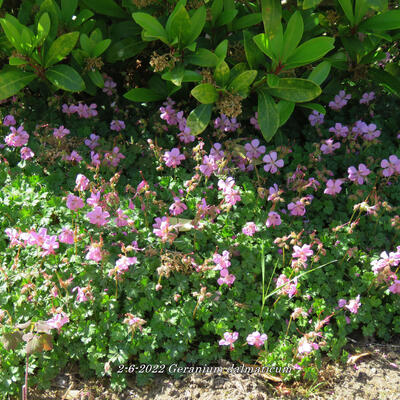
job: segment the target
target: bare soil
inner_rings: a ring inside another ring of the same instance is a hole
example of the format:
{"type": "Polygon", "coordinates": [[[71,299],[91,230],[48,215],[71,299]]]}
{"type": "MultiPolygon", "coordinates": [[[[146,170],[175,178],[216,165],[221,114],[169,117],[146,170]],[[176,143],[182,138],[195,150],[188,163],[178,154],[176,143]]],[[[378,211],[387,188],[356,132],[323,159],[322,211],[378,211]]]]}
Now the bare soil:
{"type": "MultiPolygon", "coordinates": [[[[54,382],[52,389],[45,392],[41,392],[31,387],[28,400],[169,400],[173,399],[184,400],[247,400],[287,399],[334,400],[400,400],[400,345],[388,345],[372,344],[353,348],[352,356],[347,366],[327,364],[320,374],[319,381],[312,384],[299,382],[289,385],[285,385],[281,382],[275,382],[272,377],[265,374],[229,374],[225,372],[218,374],[190,374],[179,380],[166,376],[159,376],[149,386],[139,387],[135,385],[133,379],[126,390],[122,393],[117,394],[108,390],[105,383],[95,381],[83,382],[76,375],[69,373],[60,374],[54,382]]],[[[225,361],[221,361],[221,366],[227,366],[225,361]]]]}

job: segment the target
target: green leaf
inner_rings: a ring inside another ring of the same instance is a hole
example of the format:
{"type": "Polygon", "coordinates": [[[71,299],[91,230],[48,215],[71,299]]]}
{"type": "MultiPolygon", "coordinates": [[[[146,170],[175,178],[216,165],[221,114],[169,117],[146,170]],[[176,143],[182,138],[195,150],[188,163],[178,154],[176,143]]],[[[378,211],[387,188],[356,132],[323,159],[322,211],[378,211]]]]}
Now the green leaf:
{"type": "Polygon", "coordinates": [[[321,94],[321,88],[315,83],[309,80],[300,78],[283,78],[279,80],[278,86],[268,89],[268,92],[273,95],[284,100],[295,102],[307,102],[314,99],[321,94]]]}
{"type": "Polygon", "coordinates": [[[23,71],[19,69],[9,69],[0,71],[0,100],[6,99],[16,94],[33,80],[36,78],[36,75],[33,73],[23,71]]]}
{"type": "Polygon", "coordinates": [[[170,43],[173,43],[176,39],[180,48],[182,48],[191,43],[190,39],[191,37],[191,21],[188,13],[182,4],[170,17],[167,22],[166,29],[168,37],[170,43]]]}
{"type": "Polygon", "coordinates": [[[233,79],[231,83],[229,84],[228,89],[228,90],[236,92],[242,96],[243,97],[247,97],[250,85],[252,84],[255,79],[257,75],[257,71],[255,70],[249,70],[243,72],[233,79]]]}
{"type": "Polygon", "coordinates": [[[261,88],[257,91],[258,93],[258,122],[263,136],[266,141],[269,142],[275,134],[279,126],[279,115],[276,104],[271,96],[267,92],[266,88],[261,88]]]}
{"type": "Polygon", "coordinates": [[[75,92],[81,91],[85,89],[85,85],[83,80],[77,71],[68,65],[61,64],[52,67],[47,70],[45,74],[46,78],[53,84],[58,88],[68,91],[75,92]]]}
{"type": "Polygon", "coordinates": [[[202,104],[198,106],[193,110],[192,110],[187,119],[187,125],[191,131],[190,133],[195,136],[201,133],[205,130],[209,123],[211,116],[213,106],[210,104],[202,104]]]}
{"type": "Polygon", "coordinates": [[[400,79],[383,70],[378,69],[374,68],[371,68],[368,72],[370,77],[374,82],[379,84],[383,86],[389,90],[392,93],[398,96],[400,96],[400,79]]]}
{"type": "Polygon", "coordinates": [[[334,39],[326,37],[318,37],[309,40],[299,46],[294,52],[287,60],[285,67],[287,69],[295,68],[301,66],[309,64],[321,58],[331,50],[334,48],[334,39]]]}
{"type": "Polygon", "coordinates": [[[12,56],[10,57],[9,58],[9,65],[17,66],[19,65],[23,65],[27,64],[27,60],[23,59],[19,57],[16,57],[12,56]]]}
{"type": "Polygon", "coordinates": [[[0,19],[0,23],[6,36],[8,40],[15,48],[21,52],[23,52],[21,37],[21,25],[16,18],[7,14],[5,18],[0,19]]]}
{"type": "Polygon", "coordinates": [[[199,48],[195,53],[186,57],[186,61],[191,64],[203,67],[215,67],[217,64],[219,60],[217,56],[215,54],[208,50],[203,48],[199,48]]]}
{"type": "Polygon", "coordinates": [[[159,22],[156,18],[146,13],[139,12],[137,13],[133,13],[132,16],[136,23],[142,27],[146,32],[149,40],[154,40],[158,39],[162,41],[166,44],[168,44],[168,40],[167,33],[163,26],[159,22]]]}
{"type": "Polygon", "coordinates": [[[391,10],[384,13],[371,17],[364,21],[359,25],[359,29],[361,32],[376,31],[384,31],[398,29],[400,28],[400,10],[391,10]]]}
{"type": "Polygon", "coordinates": [[[214,72],[214,77],[216,82],[218,86],[223,87],[228,83],[230,75],[230,69],[227,63],[223,60],[221,60],[217,66],[214,72]]]}
{"type": "Polygon", "coordinates": [[[62,60],[70,53],[75,46],[79,37],[79,32],[70,32],[59,37],[54,41],[45,56],[45,66],[46,68],[53,65],[62,60]]]}
{"type": "Polygon", "coordinates": [[[212,22],[214,24],[218,17],[221,13],[223,9],[223,0],[214,0],[211,6],[211,10],[212,22]]]}
{"type": "Polygon", "coordinates": [[[185,73],[184,65],[180,63],[175,66],[173,70],[167,72],[162,75],[162,79],[170,81],[175,85],[177,86],[181,86],[182,81],[184,77],[184,71],[185,73]]]}
{"type": "Polygon", "coordinates": [[[98,57],[105,52],[110,45],[111,43],[111,39],[106,39],[97,43],[94,48],[92,52],[92,56],[94,57],[98,57]]]}
{"type": "Polygon", "coordinates": [[[134,56],[138,54],[146,48],[146,43],[141,40],[137,38],[126,38],[111,44],[110,48],[106,51],[106,61],[113,63],[117,61],[125,60],[134,56]]]}
{"type": "Polygon", "coordinates": [[[61,19],[62,15],[61,16],[61,11],[57,3],[53,0],[44,0],[40,5],[40,7],[39,12],[37,16],[39,19],[41,15],[45,12],[49,14],[51,21],[51,26],[50,30],[49,35],[50,38],[55,39],[57,35],[59,24],[59,20],[61,19]]]}
{"type": "Polygon", "coordinates": [[[39,19],[37,25],[37,29],[36,46],[41,46],[47,37],[50,31],[51,24],[49,14],[47,13],[43,13],[39,19]]]}
{"type": "Polygon", "coordinates": [[[205,24],[206,20],[206,7],[202,6],[196,10],[190,19],[191,26],[191,30],[190,35],[189,35],[187,40],[189,44],[195,41],[201,33],[205,24]]]}
{"type": "Polygon", "coordinates": [[[112,17],[119,18],[126,18],[127,16],[123,9],[113,0],[80,0],[86,7],[92,10],[96,13],[112,17]]]}
{"type": "Polygon", "coordinates": [[[357,25],[361,22],[362,19],[365,15],[369,9],[369,5],[368,0],[356,0],[355,2],[355,6],[354,10],[355,10],[354,20],[354,24],[357,25]]]}
{"type": "Polygon", "coordinates": [[[228,47],[228,40],[226,39],[222,41],[219,43],[215,50],[215,54],[218,58],[223,60],[226,58],[228,47]]]}
{"type": "Polygon", "coordinates": [[[126,99],[136,102],[144,103],[162,100],[166,97],[164,95],[151,89],[143,88],[134,88],[136,89],[132,89],[123,95],[126,99]]]}
{"type": "Polygon", "coordinates": [[[248,70],[247,67],[246,63],[244,63],[242,62],[235,65],[231,70],[230,77],[230,81],[232,81],[238,76],[242,73],[248,70]]]}
{"type": "Polygon", "coordinates": [[[322,0],[304,0],[303,3],[303,10],[308,10],[306,9],[314,8],[320,4],[322,0]]]}
{"type": "Polygon", "coordinates": [[[205,104],[211,104],[217,101],[219,96],[217,91],[214,86],[208,83],[198,85],[192,89],[191,93],[200,103],[205,104]]]}
{"type": "Polygon", "coordinates": [[[266,59],[262,52],[259,49],[253,40],[253,36],[252,35],[249,31],[245,30],[244,32],[243,30],[244,42],[244,47],[247,61],[250,68],[255,69],[260,65],[266,64],[265,63],[266,59]]]}
{"type": "Polygon", "coordinates": [[[262,20],[262,16],[261,13],[254,13],[246,15],[234,20],[232,24],[232,29],[233,31],[238,30],[242,30],[249,27],[259,24],[262,20]]]}
{"type": "Polygon", "coordinates": [[[299,103],[298,106],[309,109],[313,111],[315,110],[322,114],[326,115],[326,111],[325,108],[321,105],[317,103],[299,103]]]}
{"type": "Polygon", "coordinates": [[[282,13],[281,0],[261,0],[262,12],[262,18],[264,26],[264,31],[267,37],[270,39],[275,35],[279,28],[281,24],[282,13]]]}
{"type": "Polygon", "coordinates": [[[315,67],[313,69],[311,73],[309,74],[308,79],[314,82],[319,85],[321,85],[325,80],[328,76],[331,69],[331,63],[328,61],[323,61],[315,67]]]}
{"type": "Polygon", "coordinates": [[[292,54],[298,45],[303,35],[304,26],[302,17],[299,11],[296,11],[290,18],[287,25],[283,38],[283,50],[282,54],[283,58],[284,63],[292,54]]]}
{"type": "Polygon", "coordinates": [[[295,103],[289,101],[281,100],[280,100],[277,105],[277,109],[279,116],[279,127],[285,124],[292,114],[294,110],[295,104],[295,103]]]}
{"type": "Polygon", "coordinates": [[[230,9],[228,10],[224,10],[219,16],[215,24],[216,27],[220,27],[224,25],[226,25],[232,22],[236,16],[238,12],[238,10],[234,9],[230,9]]]}
{"type": "Polygon", "coordinates": [[[259,49],[270,58],[273,60],[276,60],[276,57],[272,51],[270,47],[270,43],[268,39],[267,35],[262,33],[257,35],[253,37],[253,40],[259,49]]]}
{"type": "Polygon", "coordinates": [[[351,26],[355,25],[354,24],[354,18],[353,9],[352,0],[338,0],[338,1],[342,8],[346,16],[349,21],[351,26]]]}
{"type": "Polygon", "coordinates": [[[99,70],[95,70],[93,71],[89,71],[87,74],[92,82],[93,82],[93,84],[100,88],[103,88],[104,86],[104,80],[102,75],[99,70]]]}
{"type": "Polygon", "coordinates": [[[202,81],[203,78],[202,75],[195,71],[189,70],[185,70],[182,82],[198,82],[202,81]]]}
{"type": "Polygon", "coordinates": [[[61,0],[61,11],[62,17],[64,22],[68,22],[72,20],[72,16],[73,16],[77,8],[78,4],[78,0],[61,0]]]}

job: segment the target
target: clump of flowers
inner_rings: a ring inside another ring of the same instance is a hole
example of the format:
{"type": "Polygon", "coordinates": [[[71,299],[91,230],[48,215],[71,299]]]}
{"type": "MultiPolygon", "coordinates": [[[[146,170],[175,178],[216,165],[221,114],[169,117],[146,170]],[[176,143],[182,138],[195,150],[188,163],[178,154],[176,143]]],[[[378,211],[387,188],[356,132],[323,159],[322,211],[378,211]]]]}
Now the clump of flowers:
{"type": "Polygon", "coordinates": [[[344,90],[341,90],[338,95],[337,94],[334,98],[334,101],[329,102],[329,107],[334,110],[339,110],[344,107],[347,103],[350,98],[351,100],[351,96],[350,94],[346,94],[344,90]]]}
{"type": "Polygon", "coordinates": [[[324,122],[324,114],[317,112],[319,111],[314,110],[313,111],[308,117],[311,126],[315,126],[322,125],[324,122]]]}

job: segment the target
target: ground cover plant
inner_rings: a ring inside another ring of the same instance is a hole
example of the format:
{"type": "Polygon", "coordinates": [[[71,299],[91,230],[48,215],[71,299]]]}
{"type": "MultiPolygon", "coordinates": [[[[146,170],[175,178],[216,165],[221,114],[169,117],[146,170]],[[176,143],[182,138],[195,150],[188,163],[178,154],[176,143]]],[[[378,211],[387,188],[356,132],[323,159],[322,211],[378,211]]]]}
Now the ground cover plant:
{"type": "Polygon", "coordinates": [[[286,367],[282,380],[317,380],[323,357],[347,361],[347,338],[362,336],[387,341],[400,332],[400,301],[399,180],[400,171],[398,97],[398,11],[382,3],[362,1],[364,14],[343,0],[321,15],[318,2],[304,2],[302,6],[283,8],[275,1],[247,4],[213,1],[212,5],[168,4],[168,19],[162,4],[128,5],[123,2],[57,2],[46,0],[15,5],[5,2],[7,14],[2,15],[2,52],[7,63],[0,74],[0,219],[0,363],[0,391],[6,396],[21,396],[22,386],[46,387],[64,366],[75,362],[83,376],[108,377],[114,390],[125,388],[128,375],[134,374],[139,385],[150,381],[154,375],[167,372],[179,377],[178,367],[209,366],[224,358],[238,365],[286,367]],[[308,41],[323,43],[310,59],[295,58],[299,48],[316,50],[308,41]],[[187,37],[172,28],[188,18],[196,29],[187,37]],[[143,54],[122,75],[112,62],[128,62],[142,50],[143,54]],[[154,56],[158,39],[169,49],[169,57],[154,56]],[[10,40],[13,25],[21,31],[20,42],[10,40]],[[289,40],[292,34],[304,31],[301,44],[289,40]],[[244,50],[240,59],[229,43],[244,50]],[[144,88],[142,75],[146,76],[153,88],[144,88]],[[34,17],[28,5],[34,3],[39,13],[34,17]],[[206,42],[211,31],[219,43],[206,42]],[[128,24],[125,9],[134,14],[128,24]],[[111,16],[122,20],[111,25],[111,16]],[[208,6],[211,14],[202,22],[208,6]]]}

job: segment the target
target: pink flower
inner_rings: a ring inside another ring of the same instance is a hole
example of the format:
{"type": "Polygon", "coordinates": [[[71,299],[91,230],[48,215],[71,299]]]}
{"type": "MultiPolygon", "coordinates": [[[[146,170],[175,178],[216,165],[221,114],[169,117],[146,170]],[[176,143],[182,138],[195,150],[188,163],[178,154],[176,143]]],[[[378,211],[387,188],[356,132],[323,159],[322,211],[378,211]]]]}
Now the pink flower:
{"type": "Polygon", "coordinates": [[[215,161],[218,161],[223,159],[225,155],[224,151],[222,149],[222,145],[219,143],[215,143],[212,147],[210,151],[210,156],[214,158],[215,161]]]}
{"type": "Polygon", "coordinates": [[[375,94],[372,90],[371,92],[367,92],[362,95],[362,97],[359,102],[361,104],[367,104],[368,106],[369,102],[370,102],[375,99],[375,94]]]}
{"type": "Polygon", "coordinates": [[[204,164],[200,165],[200,172],[202,172],[206,177],[210,177],[214,171],[218,170],[218,166],[214,157],[210,156],[203,156],[203,163],[204,164]]]}
{"type": "Polygon", "coordinates": [[[296,216],[301,216],[305,215],[305,207],[303,203],[299,200],[294,203],[292,202],[288,204],[288,208],[290,212],[291,215],[296,216]]]}
{"type": "Polygon", "coordinates": [[[360,185],[364,183],[364,177],[368,176],[369,175],[371,171],[365,166],[366,165],[362,163],[358,165],[358,170],[353,166],[352,166],[348,168],[348,172],[349,176],[348,177],[351,181],[356,182],[360,185]]]}
{"type": "Polygon", "coordinates": [[[258,348],[264,345],[264,343],[267,339],[269,337],[265,334],[261,334],[257,331],[255,331],[247,336],[247,342],[249,345],[253,345],[258,348]]]}
{"type": "Polygon", "coordinates": [[[376,138],[380,136],[381,132],[380,130],[377,130],[377,128],[375,124],[370,124],[366,126],[365,131],[363,135],[363,138],[368,141],[371,141],[376,138]]]}
{"type": "Polygon", "coordinates": [[[85,216],[89,218],[90,223],[94,224],[100,227],[105,225],[109,222],[107,219],[110,215],[107,211],[103,211],[101,207],[100,206],[96,206],[93,211],[87,213],[85,216]]]}
{"type": "Polygon", "coordinates": [[[292,282],[283,274],[281,274],[276,281],[276,289],[280,288],[279,293],[282,295],[288,295],[289,297],[290,298],[297,294],[297,278],[294,278],[292,282]]]}
{"type": "Polygon", "coordinates": [[[396,173],[396,174],[400,174],[400,161],[397,157],[396,155],[392,155],[390,156],[389,157],[389,161],[385,159],[384,158],[381,162],[381,167],[384,168],[383,173],[382,171],[383,176],[388,177],[396,173]]]}
{"type": "Polygon", "coordinates": [[[253,139],[250,143],[246,143],[244,147],[247,152],[246,151],[246,156],[250,159],[256,159],[260,157],[266,150],[265,146],[259,146],[260,143],[258,139],[253,139]]]}
{"type": "Polygon", "coordinates": [[[354,299],[350,300],[349,303],[344,307],[346,308],[352,313],[357,314],[358,310],[361,305],[360,300],[360,295],[359,295],[354,299]]]}
{"type": "Polygon", "coordinates": [[[319,125],[323,124],[324,120],[324,114],[319,113],[315,110],[313,110],[313,111],[309,116],[308,118],[311,125],[312,126],[319,125]]]}
{"type": "Polygon", "coordinates": [[[305,337],[303,337],[299,342],[298,349],[298,353],[300,354],[304,354],[302,353],[308,354],[314,350],[317,350],[319,347],[317,343],[308,342],[307,338],[305,337]]]}
{"type": "Polygon", "coordinates": [[[180,150],[178,148],[174,148],[170,151],[168,151],[164,154],[163,158],[166,163],[167,166],[175,168],[176,166],[180,165],[182,160],[185,160],[185,156],[182,154],[180,154],[180,150]]]}
{"type": "Polygon", "coordinates": [[[240,126],[239,122],[238,124],[236,118],[229,119],[225,114],[221,114],[220,117],[216,118],[214,122],[214,128],[219,129],[224,132],[233,132],[237,130],[240,126]]]}
{"type": "Polygon", "coordinates": [[[55,314],[51,319],[50,319],[46,321],[46,325],[47,323],[51,328],[56,329],[57,329],[59,333],[62,326],[69,322],[69,318],[66,313],[63,312],[55,314]]]}
{"type": "Polygon", "coordinates": [[[98,141],[100,138],[101,137],[93,133],[90,135],[90,139],[85,139],[84,143],[85,143],[86,147],[87,146],[92,150],[99,145],[98,141]]]}
{"type": "Polygon", "coordinates": [[[101,163],[100,159],[100,155],[99,154],[94,152],[95,151],[91,151],[91,160],[92,164],[96,167],[99,167],[101,163]]]}
{"type": "Polygon", "coordinates": [[[53,136],[57,138],[62,138],[71,132],[67,129],[62,125],[63,126],[61,126],[53,131],[53,136]]]}
{"type": "Polygon", "coordinates": [[[344,182],[340,179],[335,180],[329,179],[326,184],[327,186],[325,190],[324,191],[325,194],[327,194],[335,196],[336,194],[341,192],[342,188],[341,189],[341,184],[344,182]]]}
{"type": "Polygon", "coordinates": [[[24,146],[28,143],[29,139],[29,135],[24,129],[23,125],[22,125],[17,129],[15,129],[12,125],[10,128],[11,133],[7,137],[6,135],[5,141],[8,146],[15,147],[20,147],[24,146]]]}
{"type": "Polygon", "coordinates": [[[242,229],[242,233],[248,236],[253,236],[258,229],[254,222],[249,222],[245,224],[245,225],[242,229]]]}
{"type": "Polygon", "coordinates": [[[230,350],[233,350],[234,346],[233,342],[234,343],[237,340],[239,335],[238,332],[225,332],[224,335],[224,339],[222,339],[219,341],[219,345],[222,346],[230,346],[230,350]]]}
{"type": "Polygon", "coordinates": [[[93,243],[87,248],[88,252],[85,258],[88,260],[92,260],[96,262],[100,262],[102,259],[101,244],[99,243],[93,243]]]}
{"type": "Polygon", "coordinates": [[[76,112],[77,107],[73,104],[69,106],[67,104],[63,104],[62,107],[62,112],[67,114],[68,116],[76,112]]]}
{"type": "Polygon", "coordinates": [[[277,152],[273,151],[268,154],[264,156],[263,160],[266,164],[264,166],[264,170],[273,174],[277,172],[278,168],[282,168],[284,165],[284,161],[281,159],[277,160],[277,152]]]}
{"type": "Polygon", "coordinates": [[[338,303],[338,307],[341,308],[343,308],[347,303],[348,302],[344,299],[339,299],[338,303]]]}
{"type": "Polygon", "coordinates": [[[128,219],[129,217],[125,214],[124,213],[122,209],[118,208],[116,212],[117,213],[117,217],[115,220],[115,222],[116,226],[121,227],[129,225],[128,219]]]}
{"type": "Polygon", "coordinates": [[[105,93],[109,96],[113,96],[112,95],[114,91],[113,89],[117,86],[116,82],[113,81],[112,78],[108,77],[104,82],[104,86],[102,90],[105,93]]]}
{"type": "Polygon", "coordinates": [[[347,126],[342,126],[342,124],[340,123],[336,123],[334,127],[329,128],[329,132],[335,133],[336,136],[341,137],[347,137],[349,130],[347,126]]]}
{"type": "Polygon", "coordinates": [[[268,213],[268,217],[266,223],[266,225],[268,228],[272,226],[274,227],[280,225],[282,221],[280,215],[276,212],[272,211],[268,213]]]}
{"type": "Polygon", "coordinates": [[[67,200],[66,204],[68,208],[74,211],[76,211],[79,209],[84,207],[84,203],[82,199],[79,197],[70,194],[67,196],[67,200]]]}
{"type": "Polygon", "coordinates": [[[389,291],[392,293],[396,294],[400,294],[400,280],[394,280],[393,284],[389,287],[389,291]]]}
{"type": "Polygon", "coordinates": [[[228,269],[231,264],[229,260],[230,259],[230,255],[229,251],[225,250],[222,253],[222,255],[218,253],[214,253],[213,258],[213,260],[216,265],[217,266],[213,269],[216,270],[228,269]]]}
{"type": "Polygon", "coordinates": [[[85,293],[81,287],[77,286],[72,289],[72,293],[73,292],[77,291],[77,295],[76,299],[77,303],[85,302],[89,300],[88,299],[85,294],[85,293]]]}
{"type": "Polygon", "coordinates": [[[68,244],[74,244],[74,232],[71,230],[67,228],[63,228],[63,229],[58,238],[60,242],[68,244]]]}
{"type": "Polygon", "coordinates": [[[221,276],[217,281],[217,282],[220,286],[224,284],[226,284],[230,287],[234,282],[236,278],[235,275],[227,273],[227,270],[221,270],[221,276]]]}
{"type": "Polygon", "coordinates": [[[125,125],[124,121],[118,120],[113,120],[110,124],[110,129],[118,132],[124,129],[125,129],[125,125]]]}
{"type": "Polygon", "coordinates": [[[311,250],[311,246],[306,244],[301,247],[300,247],[296,245],[293,248],[294,251],[292,255],[292,258],[299,258],[303,260],[304,261],[306,261],[308,257],[313,255],[313,250],[311,250]]]}
{"type": "Polygon", "coordinates": [[[334,101],[329,102],[329,107],[334,110],[339,110],[344,107],[347,103],[350,98],[351,100],[351,96],[350,94],[346,94],[345,91],[341,90],[338,95],[335,96],[334,101]]]}
{"type": "Polygon", "coordinates": [[[119,147],[115,146],[110,154],[110,152],[108,152],[104,155],[104,159],[107,164],[112,166],[114,167],[118,166],[118,165],[120,161],[121,160],[126,158],[123,154],[119,152],[119,147]]]}
{"type": "Polygon", "coordinates": [[[84,159],[74,150],[74,152],[73,150],[69,156],[64,156],[63,159],[67,161],[75,161],[79,163],[80,162],[84,159]]]}
{"type": "Polygon", "coordinates": [[[187,209],[187,207],[178,197],[174,197],[174,203],[170,206],[169,210],[171,214],[175,216],[179,215],[187,209]]]}
{"type": "Polygon", "coordinates": [[[136,264],[138,261],[136,257],[130,257],[122,256],[121,258],[117,260],[116,265],[114,269],[110,271],[108,275],[111,276],[115,274],[115,273],[119,275],[125,272],[129,269],[129,266],[136,264]]]}
{"type": "Polygon", "coordinates": [[[5,229],[5,233],[6,233],[10,240],[10,247],[13,247],[21,244],[21,241],[19,240],[20,232],[13,228],[9,228],[5,229]]]}
{"type": "Polygon", "coordinates": [[[218,182],[218,186],[220,190],[222,190],[225,200],[225,202],[229,205],[235,205],[236,203],[237,202],[241,200],[241,198],[238,190],[233,189],[235,182],[233,178],[232,177],[228,177],[224,182],[221,178],[218,182]]]}
{"type": "Polygon", "coordinates": [[[334,143],[332,139],[327,139],[324,144],[321,145],[320,150],[321,150],[323,154],[327,155],[328,154],[332,154],[336,149],[340,148],[341,144],[339,142],[335,143],[334,143]]]}
{"type": "Polygon", "coordinates": [[[260,127],[258,123],[258,111],[257,113],[256,111],[254,116],[250,118],[250,124],[252,124],[256,130],[260,130],[260,127]]]}
{"type": "Polygon", "coordinates": [[[90,181],[89,180],[87,177],[82,174],[78,174],[76,178],[76,184],[75,189],[82,192],[86,190],[89,186],[90,181]]]}
{"type": "Polygon", "coordinates": [[[11,126],[16,125],[16,121],[14,117],[15,116],[9,115],[8,115],[4,118],[3,123],[3,125],[6,126],[11,126]]]}
{"type": "Polygon", "coordinates": [[[51,235],[53,236],[47,236],[44,241],[44,242],[41,247],[42,247],[42,251],[41,256],[43,257],[51,254],[55,254],[54,250],[59,248],[59,244],[57,241],[57,236],[55,235],[51,235]]]}
{"type": "Polygon", "coordinates": [[[354,138],[356,138],[361,135],[367,132],[367,124],[364,122],[358,119],[352,129],[352,131],[355,135],[354,138]]]}
{"type": "Polygon", "coordinates": [[[160,107],[159,111],[161,112],[160,117],[161,119],[166,121],[168,125],[177,125],[178,121],[176,111],[173,107],[175,103],[172,99],[168,98],[166,102],[162,104],[166,107],[160,107]]]}
{"type": "Polygon", "coordinates": [[[176,230],[174,226],[170,224],[169,218],[164,216],[165,217],[159,218],[159,217],[155,219],[155,223],[153,225],[153,232],[156,236],[160,237],[163,243],[168,241],[171,243],[176,238],[176,234],[175,234],[171,231],[176,230]]]}
{"type": "Polygon", "coordinates": [[[101,193],[99,192],[92,192],[90,197],[86,200],[87,204],[92,205],[90,206],[94,207],[99,205],[101,193]]]}
{"type": "Polygon", "coordinates": [[[22,147],[20,152],[21,156],[22,159],[25,160],[31,159],[34,155],[33,151],[28,147],[22,147]]]}
{"type": "Polygon", "coordinates": [[[180,141],[186,144],[190,143],[195,141],[195,136],[191,135],[191,130],[190,128],[186,126],[186,122],[185,120],[185,125],[179,134],[177,135],[180,141]]]}

